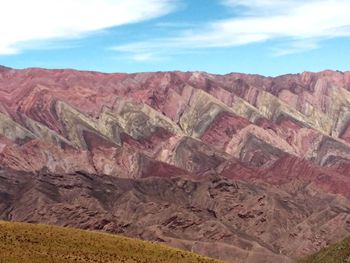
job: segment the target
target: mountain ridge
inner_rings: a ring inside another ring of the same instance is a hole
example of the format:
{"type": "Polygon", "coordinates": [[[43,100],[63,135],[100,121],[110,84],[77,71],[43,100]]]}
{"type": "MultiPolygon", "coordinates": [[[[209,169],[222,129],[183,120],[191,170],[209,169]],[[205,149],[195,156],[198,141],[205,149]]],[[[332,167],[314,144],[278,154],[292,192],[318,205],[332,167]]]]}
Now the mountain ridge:
{"type": "Polygon", "coordinates": [[[265,75],[257,73],[250,73],[234,72],[236,71],[225,73],[210,73],[210,71],[200,70],[199,71],[195,70],[163,70],[165,71],[160,70],[152,71],[130,72],[104,72],[100,70],[86,69],[79,69],[66,67],[58,68],[33,67],[25,67],[21,68],[11,67],[4,65],[0,64],[0,68],[11,70],[39,70],[62,71],[69,71],[84,72],[105,74],[109,75],[114,74],[125,74],[129,75],[138,74],[146,74],[169,73],[193,73],[208,74],[220,76],[239,75],[243,75],[260,77],[267,78],[275,78],[289,76],[294,76],[306,74],[318,74],[335,73],[346,74],[350,73],[350,70],[340,70],[326,69],[315,71],[305,70],[301,72],[290,73],[286,73],[272,76],[273,75],[265,75]]]}

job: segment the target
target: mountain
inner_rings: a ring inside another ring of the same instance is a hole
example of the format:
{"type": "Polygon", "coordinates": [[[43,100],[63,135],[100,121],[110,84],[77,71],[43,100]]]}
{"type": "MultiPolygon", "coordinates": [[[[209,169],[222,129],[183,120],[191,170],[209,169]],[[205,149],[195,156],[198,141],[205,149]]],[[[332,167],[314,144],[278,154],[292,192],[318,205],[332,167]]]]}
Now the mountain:
{"type": "Polygon", "coordinates": [[[219,263],[219,261],[203,257],[190,253],[147,242],[116,236],[99,233],[52,226],[17,223],[0,222],[0,247],[1,261],[9,263],[26,262],[60,262],[107,262],[120,263],[124,262],[147,263],[147,262],[172,263],[182,262],[187,263],[219,263]]]}
{"type": "Polygon", "coordinates": [[[230,262],[287,262],[314,252],[350,235],[350,73],[329,71],[280,76],[276,78],[241,74],[214,75],[203,72],[167,72],[124,74],[109,74],[68,70],[25,69],[21,70],[2,68],[0,72],[0,201],[0,219],[53,224],[106,231],[149,240],[155,240],[230,262]]]}

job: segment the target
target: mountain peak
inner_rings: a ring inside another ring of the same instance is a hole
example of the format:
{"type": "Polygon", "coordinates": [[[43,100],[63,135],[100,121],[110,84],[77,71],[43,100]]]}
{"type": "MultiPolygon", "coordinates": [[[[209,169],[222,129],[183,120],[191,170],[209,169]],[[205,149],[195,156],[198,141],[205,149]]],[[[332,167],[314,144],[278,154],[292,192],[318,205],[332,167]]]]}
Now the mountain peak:
{"type": "Polygon", "coordinates": [[[0,65],[0,71],[7,70],[11,70],[12,68],[6,66],[0,65]]]}

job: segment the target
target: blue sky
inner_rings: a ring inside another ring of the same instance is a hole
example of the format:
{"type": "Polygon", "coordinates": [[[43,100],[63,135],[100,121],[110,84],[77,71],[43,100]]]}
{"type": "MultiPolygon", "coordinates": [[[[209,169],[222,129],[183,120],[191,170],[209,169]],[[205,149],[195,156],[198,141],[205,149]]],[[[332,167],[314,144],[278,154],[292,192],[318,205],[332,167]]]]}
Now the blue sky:
{"type": "Polygon", "coordinates": [[[0,22],[0,64],[16,68],[36,67],[53,68],[70,68],[108,72],[134,72],[180,70],[185,71],[204,71],[223,74],[231,72],[255,73],[270,76],[307,71],[318,71],[326,69],[343,70],[350,70],[350,0],[167,0],[12,0],[2,3],[0,22]]]}

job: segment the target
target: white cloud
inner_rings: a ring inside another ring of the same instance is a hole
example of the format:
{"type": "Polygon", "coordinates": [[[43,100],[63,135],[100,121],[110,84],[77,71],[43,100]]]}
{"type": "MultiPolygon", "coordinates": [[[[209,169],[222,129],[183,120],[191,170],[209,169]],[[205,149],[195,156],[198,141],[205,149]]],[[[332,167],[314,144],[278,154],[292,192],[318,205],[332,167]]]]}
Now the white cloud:
{"type": "Polygon", "coordinates": [[[317,40],[309,39],[311,40],[305,39],[301,40],[297,40],[293,42],[288,42],[284,45],[280,46],[276,48],[272,48],[274,56],[283,56],[298,53],[315,49],[319,48],[319,43],[318,45],[317,40]]]}
{"type": "Polygon", "coordinates": [[[11,54],[19,52],[24,44],[31,41],[39,41],[51,39],[68,38],[73,38],[82,36],[83,34],[107,28],[146,20],[166,14],[174,8],[176,0],[0,0],[1,11],[0,16],[0,54],[11,54]]]}
{"type": "Polygon", "coordinates": [[[156,39],[149,41],[128,44],[115,47],[116,50],[135,53],[140,52],[147,52],[160,50],[183,49],[191,49],[221,47],[230,47],[271,40],[285,41],[284,50],[278,49],[277,55],[289,54],[310,49],[317,48],[320,41],[327,39],[338,37],[350,37],[350,0],[239,0],[221,0],[222,3],[240,15],[232,18],[210,22],[199,29],[188,29],[185,31],[179,31],[177,37],[156,39]]]}
{"type": "Polygon", "coordinates": [[[138,53],[140,54],[135,54],[131,56],[131,59],[135,61],[151,61],[156,59],[152,53],[138,53]]]}

